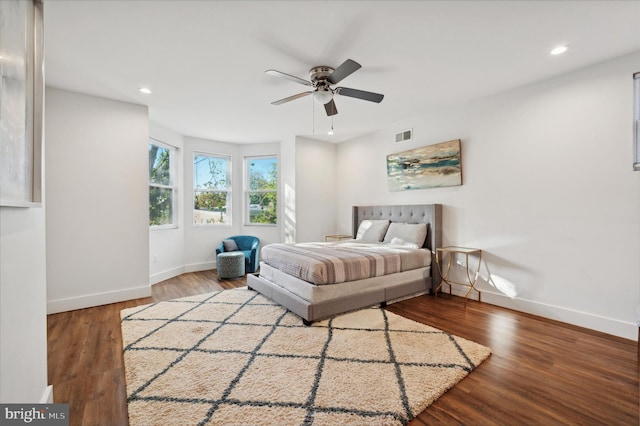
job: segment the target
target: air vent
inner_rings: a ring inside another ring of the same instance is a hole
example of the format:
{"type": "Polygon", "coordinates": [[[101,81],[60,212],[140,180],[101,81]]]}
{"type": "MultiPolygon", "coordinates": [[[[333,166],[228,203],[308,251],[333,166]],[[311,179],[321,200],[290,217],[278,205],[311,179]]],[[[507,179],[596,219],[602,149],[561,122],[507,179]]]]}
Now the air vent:
{"type": "Polygon", "coordinates": [[[407,129],[395,134],[395,141],[396,143],[400,143],[412,140],[413,134],[413,129],[407,129]]]}

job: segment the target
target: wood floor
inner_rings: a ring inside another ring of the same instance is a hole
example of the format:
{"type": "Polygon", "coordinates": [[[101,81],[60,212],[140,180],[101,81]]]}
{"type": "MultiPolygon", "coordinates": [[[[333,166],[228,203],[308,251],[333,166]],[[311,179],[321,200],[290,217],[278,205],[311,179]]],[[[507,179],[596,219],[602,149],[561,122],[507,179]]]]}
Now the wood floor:
{"type": "MultiPolygon", "coordinates": [[[[409,424],[416,426],[440,424],[497,425],[596,425],[640,425],[639,402],[639,360],[635,342],[474,301],[464,302],[463,298],[441,294],[437,297],[424,296],[390,305],[387,310],[491,347],[493,355],[467,377],[437,400],[409,424]]],[[[245,285],[245,280],[219,281],[214,270],[183,275],[153,286],[152,297],[48,316],[48,360],[49,382],[53,386],[55,403],[70,403],[70,425],[127,425],[127,413],[119,313],[121,309],[143,304],[245,285]]]]}

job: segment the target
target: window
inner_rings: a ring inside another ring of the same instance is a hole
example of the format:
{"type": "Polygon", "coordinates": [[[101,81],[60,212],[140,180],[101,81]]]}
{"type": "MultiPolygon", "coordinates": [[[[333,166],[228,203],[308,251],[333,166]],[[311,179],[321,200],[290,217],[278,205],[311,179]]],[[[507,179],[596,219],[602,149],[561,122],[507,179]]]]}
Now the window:
{"type": "Polygon", "coordinates": [[[640,172],[640,72],[634,74],[634,164],[633,169],[640,172]]]}
{"type": "Polygon", "coordinates": [[[197,225],[231,224],[230,208],[231,204],[231,157],[224,155],[215,155],[196,153],[194,157],[194,206],[193,223],[197,225]]]}
{"type": "Polygon", "coordinates": [[[176,155],[177,149],[150,138],[149,147],[149,222],[151,227],[176,227],[175,215],[176,211],[175,205],[176,199],[176,184],[175,171],[176,155]]]}
{"type": "Polygon", "coordinates": [[[262,157],[247,157],[245,160],[246,178],[247,188],[245,200],[246,211],[245,218],[248,224],[277,225],[278,173],[278,161],[276,156],[264,156],[262,157]]]}

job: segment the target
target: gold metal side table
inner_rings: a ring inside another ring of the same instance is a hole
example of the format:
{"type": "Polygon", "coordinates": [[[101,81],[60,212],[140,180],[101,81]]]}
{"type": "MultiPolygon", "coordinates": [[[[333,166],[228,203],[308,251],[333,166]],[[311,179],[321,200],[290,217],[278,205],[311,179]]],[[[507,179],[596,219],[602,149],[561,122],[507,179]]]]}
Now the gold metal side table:
{"type": "Polygon", "coordinates": [[[467,298],[474,289],[478,294],[478,301],[481,301],[481,292],[475,288],[475,286],[479,273],[482,257],[482,250],[478,249],[452,246],[438,248],[436,250],[436,259],[437,267],[440,273],[442,280],[438,287],[435,290],[436,298],[440,289],[445,283],[449,285],[450,293],[451,294],[452,284],[456,284],[470,287],[468,291],[464,297],[467,298]],[[459,282],[449,279],[449,275],[451,268],[452,262],[456,255],[464,255],[465,259],[465,265],[468,282],[459,282]],[[478,260],[477,268],[472,278],[472,276],[469,267],[469,256],[477,256],[478,260]],[[444,261],[447,256],[448,258],[446,270],[443,272],[440,263],[444,261]]]}

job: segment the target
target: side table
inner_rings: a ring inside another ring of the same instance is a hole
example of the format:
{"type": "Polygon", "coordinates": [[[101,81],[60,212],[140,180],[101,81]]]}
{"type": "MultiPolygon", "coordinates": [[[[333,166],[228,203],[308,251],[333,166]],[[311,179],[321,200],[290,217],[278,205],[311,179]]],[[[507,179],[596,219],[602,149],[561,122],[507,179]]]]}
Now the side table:
{"type": "Polygon", "coordinates": [[[437,298],[438,292],[445,283],[449,285],[450,295],[451,293],[452,283],[469,287],[468,291],[464,297],[467,298],[471,292],[475,290],[478,294],[478,301],[481,301],[481,292],[475,288],[475,286],[478,276],[482,258],[482,250],[478,249],[452,246],[437,248],[436,251],[436,263],[442,279],[441,283],[435,290],[435,294],[437,298]],[[449,275],[451,268],[452,262],[456,255],[463,255],[465,258],[465,265],[467,278],[467,282],[459,282],[449,279],[449,275]],[[473,278],[469,266],[469,256],[477,256],[477,268],[473,276],[473,278]],[[446,270],[443,272],[440,264],[447,258],[448,257],[446,270]]]}

